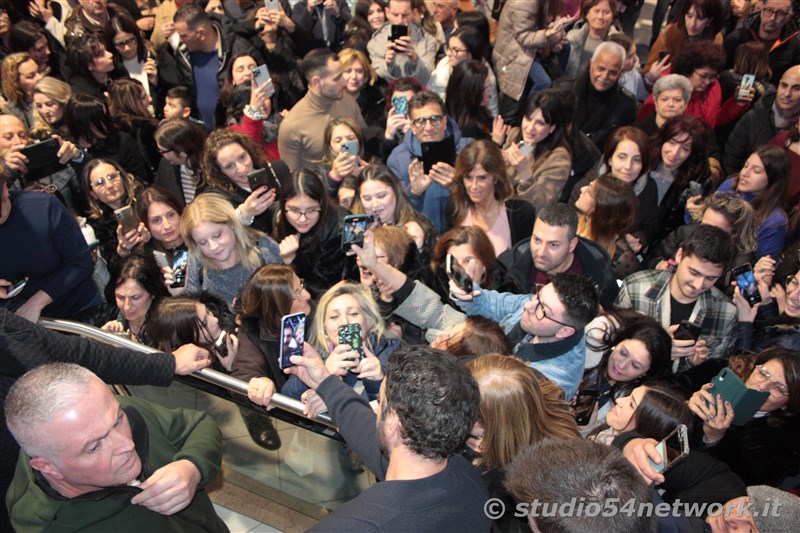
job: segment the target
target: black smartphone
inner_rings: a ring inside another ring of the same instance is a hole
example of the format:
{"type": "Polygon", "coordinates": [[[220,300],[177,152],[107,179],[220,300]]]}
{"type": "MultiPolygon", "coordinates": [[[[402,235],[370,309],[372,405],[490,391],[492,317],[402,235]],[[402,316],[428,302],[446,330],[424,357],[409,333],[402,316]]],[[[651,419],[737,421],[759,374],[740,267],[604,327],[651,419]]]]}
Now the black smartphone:
{"type": "Polygon", "coordinates": [[[7,290],[7,298],[11,298],[16,296],[21,293],[26,285],[28,278],[26,277],[12,282],[12,286],[7,290]]]}
{"type": "Polygon", "coordinates": [[[391,34],[389,40],[393,42],[400,38],[408,35],[408,26],[403,25],[391,24],[391,34]]]}
{"type": "Polygon", "coordinates": [[[575,405],[575,414],[574,414],[577,425],[584,426],[588,424],[594,411],[595,405],[599,396],[599,391],[595,389],[581,389],[576,396],[575,405]]]}
{"type": "Polygon", "coordinates": [[[434,164],[441,162],[447,163],[454,167],[456,159],[456,149],[453,136],[449,136],[441,141],[435,142],[425,142],[421,143],[423,165],[425,174],[429,173],[434,164]]]}
{"type": "Polygon", "coordinates": [[[132,230],[135,230],[138,226],[139,222],[133,209],[132,206],[128,205],[115,210],[113,211],[118,222],[122,227],[122,233],[125,234],[132,230]]]}
{"type": "Polygon", "coordinates": [[[302,355],[303,353],[306,317],[304,313],[289,314],[281,318],[281,338],[279,360],[279,365],[281,369],[290,367],[295,365],[290,361],[290,357],[294,355],[302,355]]]}
{"type": "Polygon", "coordinates": [[[358,353],[358,358],[354,360],[358,363],[364,359],[365,355],[364,356],[361,328],[360,324],[346,324],[338,327],[339,344],[345,344],[350,346],[352,350],[358,353]]]}
{"type": "Polygon", "coordinates": [[[447,254],[446,259],[446,272],[450,280],[451,280],[462,290],[469,294],[474,290],[474,282],[459,264],[457,260],[451,254],[447,254]]]}
{"type": "Polygon", "coordinates": [[[363,214],[357,215],[349,215],[345,216],[343,223],[341,246],[341,250],[346,253],[350,251],[353,244],[363,247],[365,231],[373,226],[376,220],[374,216],[363,214]]]}
{"type": "Polygon", "coordinates": [[[755,278],[754,277],[752,266],[748,263],[734,268],[731,273],[734,277],[742,295],[751,307],[756,304],[762,301],[755,278]]]}
{"type": "Polygon", "coordinates": [[[676,340],[692,340],[696,342],[699,338],[701,333],[701,327],[687,320],[682,320],[672,337],[676,340]]]}
{"type": "Polygon", "coordinates": [[[695,180],[689,180],[689,186],[690,196],[702,196],[703,192],[703,185],[695,180]]]}
{"type": "Polygon", "coordinates": [[[27,165],[28,171],[24,178],[26,182],[36,181],[52,174],[62,169],[66,166],[61,164],[57,155],[60,145],[57,139],[51,138],[46,140],[28,145],[19,151],[26,156],[28,161],[27,165]]]}
{"type": "Polygon", "coordinates": [[[658,61],[662,61],[666,56],[670,55],[670,51],[668,50],[660,50],[658,56],[658,61]]]}
{"type": "Polygon", "coordinates": [[[265,186],[276,191],[277,192],[280,188],[280,184],[275,176],[266,168],[258,169],[248,174],[248,181],[251,191],[254,191],[260,187],[265,186]]]}

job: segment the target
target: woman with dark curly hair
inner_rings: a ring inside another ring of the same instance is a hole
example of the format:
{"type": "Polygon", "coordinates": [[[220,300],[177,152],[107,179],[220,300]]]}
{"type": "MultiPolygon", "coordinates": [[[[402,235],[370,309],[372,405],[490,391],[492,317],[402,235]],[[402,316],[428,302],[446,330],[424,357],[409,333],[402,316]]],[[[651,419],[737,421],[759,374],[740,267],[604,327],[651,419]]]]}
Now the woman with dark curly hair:
{"type": "MultiPolygon", "coordinates": [[[[689,79],[693,87],[693,92],[684,114],[699,118],[713,128],[726,125],[738,119],[748,110],[755,95],[754,89],[742,95],[735,94],[723,103],[721,86],[718,79],[725,66],[726,60],[725,53],[721,46],[707,40],[698,40],[687,44],[679,55],[673,60],[671,68],[667,73],[683,75],[689,79]]],[[[652,94],[642,106],[636,119],[640,121],[650,116],[654,111],[654,102],[652,94]]]]}
{"type": "Polygon", "coordinates": [[[690,181],[695,182],[704,189],[711,188],[708,150],[711,140],[711,129],[697,118],[691,116],[683,115],[668,120],[659,130],[653,139],[652,150],[653,157],[649,175],[654,181],[657,187],[658,197],[657,230],[651,243],[657,242],[684,223],[685,203],[692,193],[689,188],[690,181]]]}
{"type": "Polygon", "coordinates": [[[270,182],[284,183],[289,175],[288,167],[281,161],[270,161],[257,143],[244,133],[227,129],[213,131],[207,139],[202,158],[203,175],[211,187],[228,195],[236,207],[243,222],[267,233],[271,231],[272,225],[267,211],[276,199],[277,191],[264,185],[251,191],[248,175],[259,169],[265,169],[270,182]]]}

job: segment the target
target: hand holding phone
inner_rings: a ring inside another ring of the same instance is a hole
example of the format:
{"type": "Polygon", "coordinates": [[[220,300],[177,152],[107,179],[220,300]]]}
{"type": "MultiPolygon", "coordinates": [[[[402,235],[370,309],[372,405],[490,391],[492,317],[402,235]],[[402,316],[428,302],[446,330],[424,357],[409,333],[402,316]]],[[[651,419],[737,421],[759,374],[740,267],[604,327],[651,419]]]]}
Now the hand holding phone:
{"type": "Polygon", "coordinates": [[[346,345],[350,346],[351,350],[357,353],[358,355],[354,362],[359,363],[365,358],[363,346],[363,341],[361,329],[361,324],[353,323],[339,326],[338,331],[339,345],[346,345]]]}
{"type": "Polygon", "coordinates": [[[115,210],[114,209],[114,214],[119,224],[122,228],[123,235],[138,228],[139,222],[131,205],[127,205],[115,210]]]}
{"type": "Polygon", "coordinates": [[[29,278],[25,277],[18,280],[12,282],[10,286],[6,290],[6,298],[12,298],[20,294],[25,287],[29,278]]]}
{"type": "Polygon", "coordinates": [[[673,335],[674,340],[691,340],[696,342],[699,338],[701,333],[701,327],[688,320],[682,320],[673,335]]]}
{"type": "Polygon", "coordinates": [[[656,450],[662,458],[661,463],[657,465],[651,458],[650,462],[652,467],[659,473],[663,473],[672,467],[674,464],[688,456],[690,450],[688,436],[688,431],[686,425],[681,424],[656,445],[656,450]]]}
{"type": "Polygon", "coordinates": [[[732,270],[732,274],[735,279],[741,295],[749,304],[752,308],[756,304],[761,302],[762,300],[754,275],[752,267],[749,263],[738,266],[732,270]]]}
{"type": "Polygon", "coordinates": [[[279,360],[279,365],[282,370],[295,365],[290,360],[290,356],[303,354],[306,317],[305,313],[297,313],[283,316],[281,320],[281,336],[279,360]]]}
{"type": "Polygon", "coordinates": [[[402,115],[405,117],[407,116],[407,103],[408,101],[406,96],[402,95],[392,97],[391,102],[395,110],[395,114],[402,115]]]}
{"type": "Polygon", "coordinates": [[[350,141],[346,141],[341,144],[340,150],[351,155],[358,157],[359,153],[359,146],[358,141],[352,140],[350,141]]]}
{"type": "Polygon", "coordinates": [[[451,254],[447,254],[446,259],[446,272],[450,280],[459,288],[468,294],[471,294],[475,288],[475,284],[463,268],[459,265],[457,260],[451,254]]]}

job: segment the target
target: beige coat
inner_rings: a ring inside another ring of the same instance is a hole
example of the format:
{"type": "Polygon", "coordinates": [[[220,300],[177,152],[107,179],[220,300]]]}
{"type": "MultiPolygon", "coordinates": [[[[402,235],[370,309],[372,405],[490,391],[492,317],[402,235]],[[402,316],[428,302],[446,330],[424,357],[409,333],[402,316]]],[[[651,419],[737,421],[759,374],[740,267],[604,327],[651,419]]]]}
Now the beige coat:
{"type": "MultiPolygon", "coordinates": [[[[502,11],[498,25],[496,40],[493,55],[498,83],[501,91],[518,102],[522,98],[525,85],[536,54],[548,46],[548,40],[545,35],[546,28],[537,28],[535,24],[541,10],[551,10],[550,2],[546,0],[516,0],[507,2],[502,11]]],[[[554,13],[547,13],[546,20],[552,20],[554,13]]]]}

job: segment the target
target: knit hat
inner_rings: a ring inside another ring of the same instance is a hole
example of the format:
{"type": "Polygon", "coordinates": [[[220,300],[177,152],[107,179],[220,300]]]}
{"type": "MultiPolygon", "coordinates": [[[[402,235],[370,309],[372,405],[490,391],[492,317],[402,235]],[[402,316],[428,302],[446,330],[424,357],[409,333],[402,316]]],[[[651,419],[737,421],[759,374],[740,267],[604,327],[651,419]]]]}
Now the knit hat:
{"type": "Polygon", "coordinates": [[[758,530],[764,533],[796,532],[800,523],[800,497],[779,489],[769,486],[761,485],[747,487],[747,492],[753,504],[751,508],[753,519],[758,530]]]}

